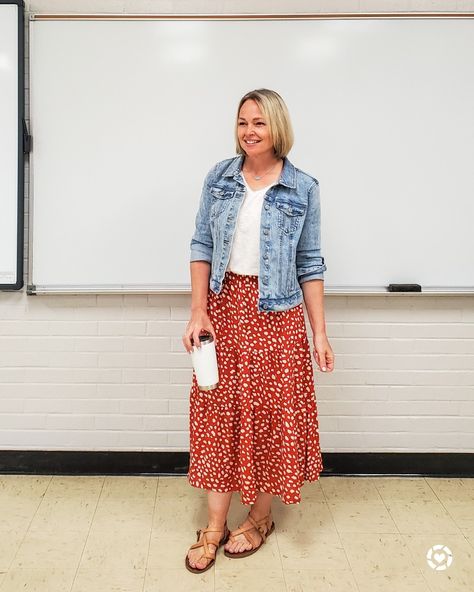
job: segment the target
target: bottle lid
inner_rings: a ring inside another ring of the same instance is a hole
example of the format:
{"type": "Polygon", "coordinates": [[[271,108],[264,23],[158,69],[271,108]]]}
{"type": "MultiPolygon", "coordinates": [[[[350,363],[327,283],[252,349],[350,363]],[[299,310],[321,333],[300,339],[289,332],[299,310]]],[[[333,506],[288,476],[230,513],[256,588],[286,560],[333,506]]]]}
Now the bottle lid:
{"type": "MultiPolygon", "coordinates": [[[[199,340],[201,344],[204,344],[209,343],[213,341],[213,335],[210,333],[206,333],[208,334],[200,335],[199,336],[199,340]]],[[[192,337],[191,338],[191,344],[194,345],[194,341],[192,337]]]]}

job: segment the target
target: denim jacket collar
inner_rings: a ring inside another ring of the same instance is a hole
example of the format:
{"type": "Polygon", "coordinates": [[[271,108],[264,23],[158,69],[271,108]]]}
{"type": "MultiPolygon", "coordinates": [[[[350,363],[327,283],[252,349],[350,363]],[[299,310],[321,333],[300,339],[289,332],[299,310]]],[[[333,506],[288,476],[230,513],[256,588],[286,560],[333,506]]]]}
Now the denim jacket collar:
{"type": "MultiPolygon", "coordinates": [[[[283,166],[279,182],[279,184],[292,188],[296,188],[296,171],[294,166],[287,157],[284,157],[283,162],[283,166]]],[[[239,155],[232,160],[227,169],[223,172],[223,176],[228,177],[232,176],[235,180],[239,180],[238,178],[240,175],[244,157],[243,155],[239,155]]]]}

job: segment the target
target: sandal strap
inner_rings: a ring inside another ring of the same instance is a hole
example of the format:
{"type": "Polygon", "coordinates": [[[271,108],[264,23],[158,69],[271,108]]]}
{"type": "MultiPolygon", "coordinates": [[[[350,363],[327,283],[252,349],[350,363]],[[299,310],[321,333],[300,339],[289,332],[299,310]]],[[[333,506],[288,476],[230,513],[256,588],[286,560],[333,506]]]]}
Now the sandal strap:
{"type": "Polygon", "coordinates": [[[204,532],[202,533],[213,532],[217,532],[224,533],[227,527],[225,525],[224,529],[219,529],[209,528],[207,527],[199,530],[198,532],[204,532]]]}
{"type": "Polygon", "coordinates": [[[260,534],[263,540],[263,543],[266,542],[266,532],[261,523],[263,522],[266,524],[268,516],[267,516],[263,518],[258,521],[255,521],[249,513],[248,516],[248,520],[250,521],[260,534]]]}
{"type": "Polygon", "coordinates": [[[246,533],[254,528],[253,526],[252,526],[245,529],[241,528],[236,529],[230,536],[229,539],[233,542],[239,534],[243,534],[247,540],[252,546],[253,547],[254,546],[254,542],[250,535],[246,533]]]}
{"type": "Polygon", "coordinates": [[[266,516],[257,521],[251,516],[250,511],[247,517],[250,522],[253,525],[246,528],[239,527],[237,530],[233,531],[230,537],[231,539],[235,539],[238,534],[244,534],[245,537],[254,549],[255,544],[253,540],[249,534],[247,534],[249,530],[257,529],[262,538],[262,544],[266,542],[266,532],[261,523],[265,523],[268,527],[267,519],[269,518],[269,515],[266,516]]]}
{"type": "Polygon", "coordinates": [[[215,555],[217,550],[211,550],[208,545],[210,544],[214,545],[218,548],[220,542],[208,542],[206,534],[209,532],[219,532],[225,533],[227,528],[227,523],[223,529],[204,528],[196,531],[198,538],[200,537],[201,531],[203,534],[202,539],[193,544],[190,548],[193,549],[201,547],[204,547],[204,553],[200,557],[198,561],[204,557],[208,559],[215,559],[215,555]]]}

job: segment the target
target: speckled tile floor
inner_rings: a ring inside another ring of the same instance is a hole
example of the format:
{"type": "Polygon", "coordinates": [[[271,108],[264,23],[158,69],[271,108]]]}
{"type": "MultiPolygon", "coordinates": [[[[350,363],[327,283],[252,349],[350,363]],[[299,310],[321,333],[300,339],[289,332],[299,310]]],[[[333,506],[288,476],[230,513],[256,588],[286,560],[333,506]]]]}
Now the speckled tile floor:
{"type": "MultiPolygon", "coordinates": [[[[195,590],[223,592],[352,592],[472,592],[474,588],[474,479],[327,477],[302,487],[302,504],[286,506],[277,498],[272,505],[276,530],[257,554],[237,561],[226,558],[219,548],[215,567],[200,575],[191,574],[184,568],[184,557],[188,548],[195,540],[195,530],[206,525],[206,493],[188,485],[186,477],[91,477],[0,475],[0,592],[191,592],[195,590]],[[440,547],[432,552],[431,559],[434,569],[428,565],[427,552],[433,545],[447,546],[452,554],[452,563],[447,567],[448,552],[440,547]]],[[[248,511],[235,492],[228,517],[229,526],[234,529],[248,511]]]]}

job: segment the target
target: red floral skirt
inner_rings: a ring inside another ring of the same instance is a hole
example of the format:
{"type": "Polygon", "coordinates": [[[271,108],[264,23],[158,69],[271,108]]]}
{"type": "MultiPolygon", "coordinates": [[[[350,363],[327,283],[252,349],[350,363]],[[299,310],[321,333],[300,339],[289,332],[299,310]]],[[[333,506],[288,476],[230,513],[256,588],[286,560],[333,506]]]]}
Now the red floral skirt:
{"type": "Polygon", "coordinates": [[[220,294],[216,294],[209,289],[207,302],[208,314],[216,332],[216,348],[219,372],[219,386],[211,391],[199,391],[194,371],[190,395],[190,463],[187,478],[192,486],[219,492],[240,491],[242,505],[254,504],[259,490],[280,497],[284,504],[301,503],[300,488],[305,481],[316,481],[322,469],[313,370],[302,303],[286,311],[258,312],[258,276],[242,275],[227,271],[220,294]]]}

